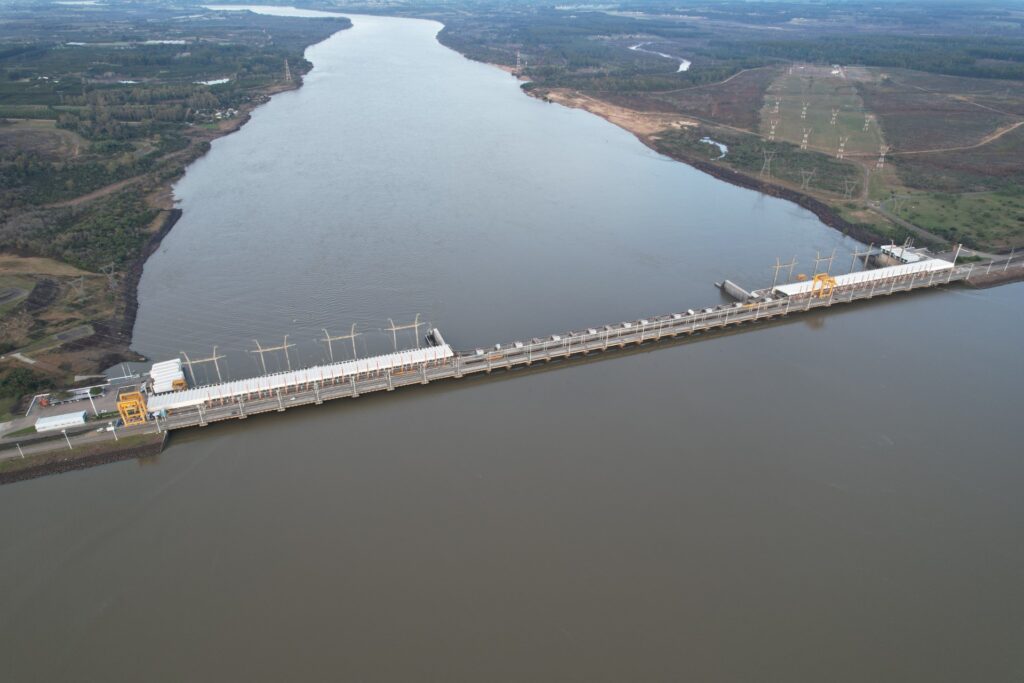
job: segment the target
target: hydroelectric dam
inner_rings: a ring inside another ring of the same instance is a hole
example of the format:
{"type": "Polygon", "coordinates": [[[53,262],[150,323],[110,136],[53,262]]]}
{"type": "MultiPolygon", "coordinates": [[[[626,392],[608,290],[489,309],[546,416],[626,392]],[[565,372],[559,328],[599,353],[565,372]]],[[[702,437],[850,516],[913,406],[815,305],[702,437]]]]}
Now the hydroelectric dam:
{"type": "Polygon", "coordinates": [[[1008,257],[985,264],[960,265],[903,247],[883,247],[878,256],[892,265],[834,276],[818,272],[811,278],[749,292],[727,281],[722,285],[737,302],[553,334],[546,338],[495,344],[491,348],[459,352],[452,349],[436,328],[426,336],[431,345],[387,354],[188,388],[180,372],[180,360],[154,364],[150,385],[122,391],[117,404],[126,427],[174,430],[249,416],[375,392],[544,363],[693,336],[727,328],[741,328],[835,306],[958,283],[996,268],[1002,271],[1024,269],[1024,259],[1008,257]],[[167,365],[177,365],[179,378],[167,379],[167,365]]]}

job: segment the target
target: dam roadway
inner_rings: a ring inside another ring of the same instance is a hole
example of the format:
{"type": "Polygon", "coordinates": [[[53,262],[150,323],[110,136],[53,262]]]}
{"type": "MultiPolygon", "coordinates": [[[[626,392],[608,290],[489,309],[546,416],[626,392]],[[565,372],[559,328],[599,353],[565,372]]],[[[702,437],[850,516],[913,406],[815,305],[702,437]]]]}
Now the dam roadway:
{"type": "MultiPolygon", "coordinates": [[[[855,282],[832,290],[823,296],[821,291],[801,296],[773,297],[762,295],[758,300],[654,317],[554,335],[546,339],[497,345],[492,348],[452,354],[441,362],[348,377],[307,382],[245,397],[216,398],[216,385],[210,387],[211,400],[199,405],[171,410],[155,419],[157,430],[172,430],[206,425],[212,422],[235,419],[343,398],[354,398],[366,393],[393,390],[401,387],[463,377],[600,353],[729,328],[744,328],[758,323],[844,304],[966,281],[974,274],[984,274],[987,268],[970,264],[934,271],[855,282]]],[[[1024,264],[1019,260],[1006,259],[993,263],[1003,269],[1021,269],[1024,264]]],[[[152,429],[155,423],[149,422],[145,428],[152,429]]]]}

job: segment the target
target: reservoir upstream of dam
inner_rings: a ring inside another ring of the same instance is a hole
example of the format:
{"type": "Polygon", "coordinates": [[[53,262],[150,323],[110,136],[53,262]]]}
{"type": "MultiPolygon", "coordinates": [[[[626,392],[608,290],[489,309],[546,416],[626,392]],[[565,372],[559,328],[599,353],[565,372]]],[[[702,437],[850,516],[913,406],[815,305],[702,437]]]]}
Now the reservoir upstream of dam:
{"type": "MultiPolygon", "coordinates": [[[[809,681],[1020,681],[1024,624],[1024,464],[1019,434],[1024,285],[984,290],[953,288],[816,313],[751,332],[560,366],[404,390],[176,433],[162,455],[0,487],[0,634],[3,681],[70,680],[809,681]]],[[[308,49],[313,68],[300,89],[275,96],[238,132],[218,140],[175,187],[184,215],[144,267],[133,348],[154,360],[222,351],[231,378],[259,372],[252,348],[290,342],[293,365],[324,361],[323,328],[338,336],[358,322],[360,355],[389,350],[388,317],[405,324],[419,312],[459,350],[719,303],[715,282],[728,278],[748,287],[770,285],[775,257],[799,259],[798,272],[812,272],[815,253],[837,251],[833,271],[846,272],[857,245],[793,204],[727,184],[661,156],[599,117],[529,98],[510,75],[442,47],[437,22],[352,15],[353,26],[308,49]]],[[[279,353],[266,358],[270,370],[284,367],[279,353]]]]}

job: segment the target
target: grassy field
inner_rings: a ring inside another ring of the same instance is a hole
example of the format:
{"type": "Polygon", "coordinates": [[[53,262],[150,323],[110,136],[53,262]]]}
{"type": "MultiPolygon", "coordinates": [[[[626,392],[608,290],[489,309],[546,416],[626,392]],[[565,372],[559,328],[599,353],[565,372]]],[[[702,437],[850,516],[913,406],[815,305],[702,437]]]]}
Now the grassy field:
{"type": "Polygon", "coordinates": [[[1003,191],[959,194],[935,193],[912,193],[889,200],[885,205],[887,209],[900,217],[917,225],[928,226],[929,230],[954,241],[963,241],[967,246],[976,247],[982,245],[1004,249],[1022,245],[1019,235],[1024,229],[1024,189],[1017,188],[1003,191]]]}

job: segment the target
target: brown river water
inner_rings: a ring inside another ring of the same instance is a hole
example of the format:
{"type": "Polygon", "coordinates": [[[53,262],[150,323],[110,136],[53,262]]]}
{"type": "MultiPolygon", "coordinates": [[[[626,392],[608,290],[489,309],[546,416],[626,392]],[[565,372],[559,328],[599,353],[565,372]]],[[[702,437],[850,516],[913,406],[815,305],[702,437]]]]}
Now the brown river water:
{"type": "MultiPolygon", "coordinates": [[[[0,680],[717,681],[1020,681],[1024,671],[1024,460],[1019,443],[1023,285],[981,291],[955,289],[902,296],[713,339],[549,368],[438,384],[176,433],[163,455],[0,487],[0,680]]],[[[423,314],[459,349],[718,303],[713,283],[727,277],[751,286],[770,284],[774,258],[797,256],[804,271],[817,251],[837,249],[836,270],[847,270],[855,244],[791,204],[728,185],[664,158],[598,117],[529,99],[506,73],[464,59],[436,43],[437,23],[354,16],[354,25],[308,51],[315,67],[300,90],[276,96],[238,133],[217,141],[175,189],[185,215],[145,267],[135,348],[155,360],[220,348],[231,378],[256,373],[253,338],[267,346],[289,334],[293,365],[325,359],[321,327],[336,335],[359,323],[359,353],[388,350],[384,325],[423,314]]]]}

